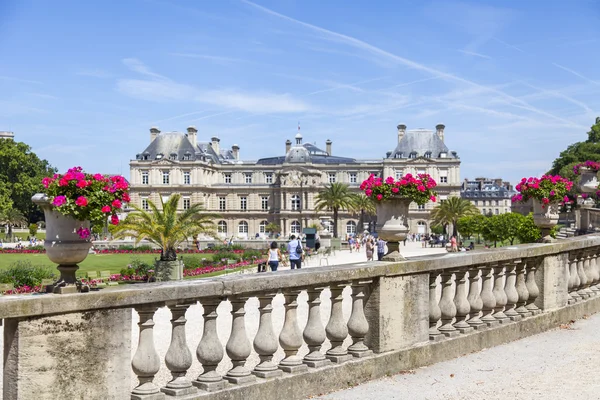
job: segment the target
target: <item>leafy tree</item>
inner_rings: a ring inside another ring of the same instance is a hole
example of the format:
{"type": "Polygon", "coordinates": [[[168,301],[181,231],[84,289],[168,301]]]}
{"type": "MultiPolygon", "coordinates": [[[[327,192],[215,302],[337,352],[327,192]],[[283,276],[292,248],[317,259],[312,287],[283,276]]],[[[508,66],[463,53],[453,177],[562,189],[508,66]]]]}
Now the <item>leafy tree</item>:
{"type": "Polygon", "coordinates": [[[433,209],[430,216],[433,222],[432,225],[439,225],[444,226],[452,223],[453,230],[452,235],[457,236],[457,222],[460,218],[479,214],[479,210],[468,200],[457,197],[449,197],[446,201],[442,202],[433,209]]]}
{"type": "Polygon", "coordinates": [[[373,201],[370,197],[367,197],[364,193],[360,193],[353,196],[352,206],[351,210],[359,214],[359,222],[358,225],[361,230],[365,221],[365,216],[370,215],[376,215],[376,209],[375,205],[373,201]]]}
{"type": "Polygon", "coordinates": [[[529,213],[525,218],[524,216],[517,233],[517,237],[521,243],[535,243],[541,239],[541,232],[539,228],[535,225],[532,213],[529,213]]]}
{"type": "Polygon", "coordinates": [[[147,239],[161,248],[160,261],[176,261],[176,249],[179,244],[200,233],[216,237],[215,226],[211,219],[220,218],[219,215],[205,213],[201,204],[194,204],[188,209],[178,214],[177,208],[181,195],[173,194],[166,203],[161,200],[162,210],[158,209],[152,201],[148,200],[149,212],[134,204],[130,204],[136,211],[129,214],[123,222],[116,226],[115,235],[117,239],[129,236],[134,236],[136,245],[143,239],[147,239]]]}
{"type": "Polygon", "coordinates": [[[432,225],[430,231],[434,234],[440,234],[444,233],[444,227],[439,225],[432,225]]]}
{"type": "Polygon", "coordinates": [[[6,195],[10,198],[13,207],[21,213],[28,220],[39,220],[43,218],[43,214],[39,208],[32,203],[31,198],[34,194],[43,190],[41,182],[43,177],[52,175],[57,171],[45,160],[40,159],[32,152],[30,147],[24,143],[18,142],[11,140],[0,140],[0,208],[2,208],[2,204],[6,202],[6,195]]]}
{"type": "Polygon", "coordinates": [[[333,225],[334,230],[333,234],[336,239],[338,236],[338,216],[340,210],[352,210],[354,202],[355,195],[350,192],[349,185],[342,183],[333,183],[325,187],[325,189],[319,192],[316,197],[315,207],[315,211],[329,210],[333,211],[333,225]]]}
{"type": "Polygon", "coordinates": [[[482,234],[487,217],[481,214],[474,215],[460,218],[457,222],[457,229],[461,235],[469,237],[475,234],[478,235],[477,241],[480,242],[480,238],[479,235],[482,234]]]}
{"type": "Polygon", "coordinates": [[[0,214],[0,224],[6,225],[7,229],[7,237],[12,238],[12,233],[13,233],[12,229],[16,226],[20,226],[28,222],[27,220],[20,210],[12,209],[0,214]]]}
{"type": "Polygon", "coordinates": [[[265,231],[271,233],[281,232],[280,231],[281,229],[279,225],[273,222],[270,223],[265,226],[265,231]]]}
{"type": "Polygon", "coordinates": [[[486,241],[494,242],[494,247],[496,247],[498,241],[504,240],[504,238],[501,224],[498,218],[500,216],[492,216],[486,218],[483,226],[482,233],[483,236],[486,241]]]}
{"type": "Polygon", "coordinates": [[[516,238],[518,238],[520,228],[523,223],[523,221],[526,217],[520,214],[511,212],[498,215],[493,217],[497,220],[496,222],[499,235],[497,235],[503,239],[501,240],[509,240],[511,245],[513,245],[516,238]]]}
{"type": "Polygon", "coordinates": [[[29,226],[29,232],[31,236],[35,236],[37,233],[38,229],[38,225],[34,223],[31,223],[29,226]]]}

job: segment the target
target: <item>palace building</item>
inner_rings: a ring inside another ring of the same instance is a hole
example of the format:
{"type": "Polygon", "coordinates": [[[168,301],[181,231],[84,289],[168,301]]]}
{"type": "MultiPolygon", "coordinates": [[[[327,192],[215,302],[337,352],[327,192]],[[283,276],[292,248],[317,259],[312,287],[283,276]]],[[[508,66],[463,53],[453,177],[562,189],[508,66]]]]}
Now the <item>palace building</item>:
{"type": "Polygon", "coordinates": [[[512,212],[511,199],[516,193],[511,184],[499,178],[491,179],[480,177],[473,181],[465,179],[461,186],[461,197],[468,200],[479,209],[483,215],[497,215],[512,212]]]}
{"type": "MultiPolygon", "coordinates": [[[[399,179],[404,174],[429,173],[438,183],[439,202],[451,196],[460,196],[460,160],[456,152],[450,151],[444,141],[444,125],[439,124],[435,131],[423,129],[407,130],[405,125],[397,125],[397,145],[382,158],[369,160],[334,155],[332,140],[326,139],[323,149],[314,144],[304,142],[299,130],[293,142],[287,139],[282,147],[282,154],[255,160],[240,159],[240,146],[234,144],[227,148],[222,146],[218,137],[202,138],[194,126],[187,127],[187,132],[162,132],[156,127],[150,128],[150,143],[130,164],[131,199],[133,203],[147,209],[149,199],[157,205],[174,193],[182,194],[180,206],[182,210],[200,201],[207,210],[222,215],[216,222],[220,236],[248,238],[265,235],[267,225],[272,222],[279,225],[282,236],[301,233],[303,228],[317,225],[332,229],[331,212],[314,212],[315,197],[326,185],[337,182],[347,183],[353,191],[359,192],[359,185],[371,174],[399,179]]],[[[429,203],[424,206],[411,205],[409,218],[410,232],[429,233],[429,212],[437,203],[429,203]]],[[[338,226],[338,237],[362,232],[365,227],[358,227],[359,216],[344,211],[339,213],[338,226]]]]}

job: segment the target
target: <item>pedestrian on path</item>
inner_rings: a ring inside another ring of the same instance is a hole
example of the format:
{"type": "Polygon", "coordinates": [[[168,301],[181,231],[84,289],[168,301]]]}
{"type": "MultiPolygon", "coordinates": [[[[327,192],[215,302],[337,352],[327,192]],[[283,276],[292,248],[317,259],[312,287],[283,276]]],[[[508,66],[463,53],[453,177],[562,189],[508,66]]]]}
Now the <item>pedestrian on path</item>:
{"type": "Polygon", "coordinates": [[[366,241],[366,246],[365,244],[366,250],[367,261],[373,261],[374,246],[372,238],[368,238],[366,241]]]}
{"type": "Polygon", "coordinates": [[[303,252],[302,246],[300,240],[296,239],[295,235],[291,235],[290,239],[291,239],[287,246],[287,248],[289,255],[290,263],[290,267],[293,271],[294,268],[301,269],[301,264],[303,252]]]}
{"type": "Polygon", "coordinates": [[[278,247],[277,242],[273,241],[270,246],[270,248],[268,252],[268,263],[271,270],[272,271],[277,271],[278,265],[282,258],[282,255],[280,250],[278,247]]]}
{"type": "Polygon", "coordinates": [[[377,251],[378,261],[382,261],[385,251],[385,247],[386,243],[380,236],[377,241],[377,251]]]}

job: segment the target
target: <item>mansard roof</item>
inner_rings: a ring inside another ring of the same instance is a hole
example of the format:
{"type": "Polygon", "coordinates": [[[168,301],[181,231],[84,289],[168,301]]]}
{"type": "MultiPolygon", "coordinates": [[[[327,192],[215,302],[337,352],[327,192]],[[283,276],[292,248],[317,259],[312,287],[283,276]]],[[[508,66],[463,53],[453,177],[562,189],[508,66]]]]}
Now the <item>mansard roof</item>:
{"type": "Polygon", "coordinates": [[[139,160],[146,160],[169,159],[172,155],[175,156],[177,160],[196,160],[196,150],[184,134],[177,132],[166,132],[158,135],[148,146],[142,153],[138,154],[136,158],[139,160]]]}
{"type": "Polygon", "coordinates": [[[445,158],[458,158],[456,152],[450,152],[448,148],[437,134],[433,131],[425,129],[415,129],[406,131],[396,148],[392,151],[388,158],[414,158],[419,157],[440,158],[440,154],[444,153],[446,154],[445,158]],[[412,153],[414,157],[410,157],[412,153]]]}
{"type": "Polygon", "coordinates": [[[257,161],[257,164],[262,165],[277,165],[287,163],[301,163],[324,164],[354,164],[358,162],[353,158],[332,156],[325,151],[310,143],[293,145],[285,156],[262,158],[257,161]]]}

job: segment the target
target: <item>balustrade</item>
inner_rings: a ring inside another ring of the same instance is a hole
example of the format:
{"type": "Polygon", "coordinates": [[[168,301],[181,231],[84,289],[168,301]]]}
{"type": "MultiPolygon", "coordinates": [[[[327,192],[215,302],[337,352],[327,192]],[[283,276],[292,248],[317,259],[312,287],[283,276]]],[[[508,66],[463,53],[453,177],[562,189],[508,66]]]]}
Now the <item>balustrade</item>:
{"type": "Polygon", "coordinates": [[[595,294],[590,287],[592,283],[594,278],[594,274],[590,268],[590,254],[586,251],[582,251],[583,263],[583,270],[586,276],[586,283],[583,290],[584,290],[588,297],[588,298],[594,296],[595,294]]]}
{"type": "Polygon", "coordinates": [[[479,284],[480,280],[480,270],[481,266],[477,266],[469,268],[469,280],[470,284],[468,297],[467,297],[470,307],[468,324],[475,329],[480,330],[487,326],[485,324],[480,318],[480,313],[483,308],[483,301],[480,294],[481,292],[481,288],[479,284]]]}
{"type": "Polygon", "coordinates": [[[343,316],[342,303],[343,300],[342,293],[346,284],[336,285],[330,287],[331,295],[331,312],[329,321],[326,327],[326,334],[331,344],[331,348],[326,353],[326,357],[333,362],[338,363],[342,363],[352,358],[352,357],[343,346],[343,342],[348,335],[348,328],[343,316]]]}
{"type": "Polygon", "coordinates": [[[600,266],[598,263],[598,257],[599,247],[593,247],[590,251],[590,267],[594,274],[594,278],[593,280],[591,289],[596,292],[597,295],[600,294],[600,266]]]}
{"type": "Polygon", "coordinates": [[[331,364],[331,361],[321,352],[321,348],[326,338],[326,332],[321,320],[320,307],[321,304],[320,295],[323,288],[310,288],[307,290],[308,300],[308,307],[309,307],[307,323],[303,332],[303,337],[309,349],[309,353],[304,358],[302,362],[307,366],[314,368],[316,368],[331,364]]]}
{"type": "Polygon", "coordinates": [[[522,318],[520,314],[516,311],[516,306],[519,299],[519,294],[516,288],[516,272],[517,264],[521,264],[521,260],[508,261],[510,262],[505,263],[506,274],[504,290],[506,297],[506,305],[504,313],[511,321],[517,321],[522,318]]]}
{"type": "Polygon", "coordinates": [[[367,333],[368,333],[369,327],[364,311],[364,301],[366,296],[365,292],[368,286],[373,281],[352,281],[352,312],[347,324],[349,333],[354,343],[348,347],[348,353],[355,357],[360,358],[372,355],[373,352],[365,345],[364,340],[367,333]]]}
{"type": "Polygon", "coordinates": [[[278,348],[277,338],[273,329],[271,314],[273,309],[272,305],[272,301],[276,294],[263,294],[258,296],[260,317],[259,322],[259,327],[253,343],[253,346],[260,359],[260,363],[255,368],[252,373],[257,376],[263,378],[270,378],[282,375],[282,372],[272,360],[274,354],[278,348]]]}
{"type": "Polygon", "coordinates": [[[504,309],[507,303],[507,297],[504,288],[504,265],[496,265],[493,270],[494,270],[494,285],[493,292],[496,303],[493,316],[501,323],[506,323],[509,319],[505,314],[504,309]]]}
{"type": "Polygon", "coordinates": [[[493,315],[496,305],[496,300],[493,291],[493,276],[494,264],[487,264],[482,270],[482,288],[481,292],[482,306],[483,304],[481,321],[485,323],[489,327],[498,326],[499,322],[493,315]]]}
{"type": "Polygon", "coordinates": [[[585,251],[586,259],[584,264],[584,268],[589,280],[587,289],[592,297],[598,295],[599,290],[596,286],[597,281],[600,276],[596,267],[595,258],[595,249],[590,249],[592,250],[585,251]]]}
{"type": "Polygon", "coordinates": [[[438,330],[437,325],[441,317],[441,310],[437,298],[437,278],[441,275],[436,272],[431,272],[429,275],[429,336],[430,340],[438,341],[444,338],[443,334],[438,330]]]}
{"type": "Polygon", "coordinates": [[[452,285],[452,281],[453,273],[450,271],[444,271],[441,273],[442,293],[439,305],[441,312],[441,317],[442,325],[437,329],[447,337],[454,337],[459,335],[461,333],[451,324],[456,314],[457,310],[453,300],[454,295],[452,285]]]}
{"type": "Polygon", "coordinates": [[[453,326],[461,333],[467,333],[475,330],[465,321],[470,311],[470,305],[467,296],[467,288],[466,281],[467,269],[459,269],[455,271],[456,281],[456,287],[454,299],[454,303],[456,310],[456,320],[453,326]]]}
{"type": "Polygon", "coordinates": [[[580,283],[577,289],[577,292],[581,298],[581,299],[585,299],[589,298],[589,294],[586,290],[587,285],[588,281],[584,268],[584,257],[585,259],[584,253],[580,251],[577,256],[577,272],[579,277],[580,283]]]}
{"type": "Polygon", "coordinates": [[[578,256],[576,252],[569,252],[569,265],[570,263],[569,273],[568,290],[571,297],[569,300],[569,305],[574,303],[583,300],[577,291],[580,285],[580,280],[578,272],[578,256]]]}
{"type": "Polygon", "coordinates": [[[135,309],[139,316],[139,340],[137,350],[131,362],[132,368],[140,383],[133,390],[131,394],[131,400],[153,399],[164,399],[165,395],[159,391],[160,389],[153,381],[156,374],[160,369],[160,358],[155,348],[153,334],[154,324],[153,317],[159,306],[151,305],[136,307],[135,309]]]}
{"type": "Polygon", "coordinates": [[[245,304],[249,297],[237,297],[233,296],[230,300],[232,307],[232,321],[231,334],[226,345],[226,350],[227,354],[231,360],[233,366],[223,378],[231,383],[238,384],[251,382],[255,379],[250,370],[245,366],[246,360],[251,355],[251,346],[246,333],[245,324],[245,304]]]}
{"type": "Polygon", "coordinates": [[[285,302],[285,317],[283,327],[279,337],[279,342],[285,353],[285,358],[279,364],[279,368],[286,372],[293,373],[302,372],[307,370],[307,366],[302,363],[302,359],[297,355],[298,351],[302,345],[302,335],[298,326],[297,319],[297,306],[298,308],[297,298],[300,292],[299,290],[289,290],[284,292],[285,302]]]}
{"type": "Polygon", "coordinates": [[[538,266],[542,259],[540,258],[530,258],[526,260],[527,266],[526,288],[529,294],[527,301],[526,309],[534,315],[541,313],[541,310],[535,305],[535,301],[539,295],[539,290],[538,286],[536,282],[536,271],[538,266]]]}
{"type": "Polygon", "coordinates": [[[217,333],[217,314],[216,310],[221,301],[219,298],[208,298],[202,301],[204,325],[203,328],[203,334],[196,351],[196,355],[203,368],[203,373],[193,382],[193,385],[208,392],[220,390],[225,387],[227,383],[216,370],[224,355],[223,349],[217,333]]]}
{"type": "Polygon", "coordinates": [[[527,265],[526,261],[517,264],[516,286],[516,290],[518,295],[517,307],[515,310],[523,319],[532,315],[532,312],[527,309],[526,306],[530,296],[529,291],[527,287],[526,280],[526,275],[527,265]]]}

